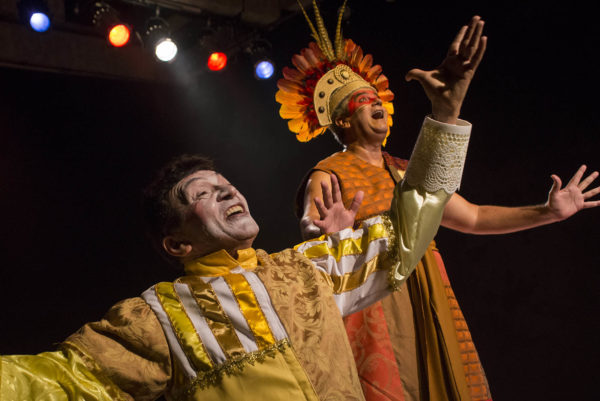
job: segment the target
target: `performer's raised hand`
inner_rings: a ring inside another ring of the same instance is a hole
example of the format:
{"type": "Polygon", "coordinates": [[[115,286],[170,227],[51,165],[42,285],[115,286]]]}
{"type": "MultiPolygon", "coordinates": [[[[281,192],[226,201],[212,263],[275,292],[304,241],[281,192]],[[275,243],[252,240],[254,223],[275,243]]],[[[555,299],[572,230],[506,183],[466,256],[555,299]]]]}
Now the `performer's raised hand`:
{"type": "Polygon", "coordinates": [[[486,49],[487,37],[482,35],[484,21],[478,16],[473,16],[468,26],[462,27],[451,44],[446,57],[438,68],[428,71],[414,69],[410,70],[405,77],[407,81],[418,80],[423,87],[432,104],[432,111],[434,119],[446,123],[455,124],[459,116],[461,107],[470,83],[486,49]]]}
{"type": "Polygon", "coordinates": [[[319,213],[320,219],[312,222],[320,229],[322,234],[337,232],[345,228],[353,226],[356,215],[363,200],[364,195],[363,191],[358,191],[355,196],[348,210],[346,209],[342,201],[341,192],[337,178],[334,174],[330,175],[332,190],[325,182],[321,182],[321,186],[324,200],[315,197],[314,201],[319,213]]]}
{"type": "Polygon", "coordinates": [[[589,199],[600,193],[600,186],[585,192],[586,188],[598,177],[599,173],[595,171],[582,180],[583,175],[586,170],[586,166],[582,165],[563,189],[562,182],[558,176],[553,174],[551,177],[554,182],[549,194],[548,200],[546,205],[558,220],[563,220],[583,209],[600,206],[600,200],[590,201],[589,199]]]}

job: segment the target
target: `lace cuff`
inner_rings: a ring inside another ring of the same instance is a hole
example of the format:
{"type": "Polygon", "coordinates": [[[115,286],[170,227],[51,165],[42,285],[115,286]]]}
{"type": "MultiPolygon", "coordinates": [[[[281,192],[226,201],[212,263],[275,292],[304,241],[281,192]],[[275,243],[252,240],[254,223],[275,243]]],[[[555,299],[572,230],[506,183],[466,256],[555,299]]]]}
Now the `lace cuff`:
{"type": "Polygon", "coordinates": [[[430,192],[435,192],[442,189],[449,194],[454,192],[459,188],[463,170],[471,130],[471,126],[467,121],[459,120],[458,125],[445,124],[426,117],[416,143],[405,174],[405,180],[410,186],[430,192]]]}

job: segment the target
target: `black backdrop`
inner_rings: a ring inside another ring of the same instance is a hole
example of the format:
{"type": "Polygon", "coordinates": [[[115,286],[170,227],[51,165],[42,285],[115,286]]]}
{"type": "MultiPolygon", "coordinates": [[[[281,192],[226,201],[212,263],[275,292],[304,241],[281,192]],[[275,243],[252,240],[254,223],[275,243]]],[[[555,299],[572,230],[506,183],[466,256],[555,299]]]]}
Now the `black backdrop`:
{"type": "MultiPolygon", "coordinates": [[[[110,305],[125,297],[136,296],[158,280],[170,280],[177,275],[154,254],[144,237],[138,201],[140,190],[159,166],[176,154],[200,152],[214,157],[224,174],[245,194],[261,230],[255,246],[275,251],[300,241],[292,205],[296,186],[310,166],[339,148],[328,134],[308,144],[297,143],[277,113],[275,80],[264,82],[253,80],[250,62],[240,59],[221,73],[201,76],[195,86],[165,85],[0,69],[0,207],[1,263],[0,354],[35,353],[48,350],[87,321],[99,319],[110,305]]],[[[550,173],[557,173],[566,181],[582,162],[600,169],[597,70],[598,32],[589,10],[572,4],[559,6],[509,3],[476,7],[372,1],[352,1],[353,13],[344,30],[382,65],[396,95],[394,127],[387,151],[407,159],[429,104],[418,83],[405,83],[402,76],[412,67],[431,68],[440,62],[456,30],[475,12],[485,17],[489,46],[461,114],[475,125],[460,194],[477,204],[514,205],[542,203],[551,184],[550,173]]],[[[441,228],[437,238],[455,291],[471,329],[496,400],[569,400],[591,396],[597,369],[598,289],[600,257],[595,251],[598,241],[600,209],[585,211],[565,222],[508,236],[469,236],[441,228]]],[[[269,34],[277,66],[289,65],[290,57],[308,42],[308,30],[300,16],[269,34]]],[[[323,7],[327,15],[333,8],[329,1],[323,7]]]]}

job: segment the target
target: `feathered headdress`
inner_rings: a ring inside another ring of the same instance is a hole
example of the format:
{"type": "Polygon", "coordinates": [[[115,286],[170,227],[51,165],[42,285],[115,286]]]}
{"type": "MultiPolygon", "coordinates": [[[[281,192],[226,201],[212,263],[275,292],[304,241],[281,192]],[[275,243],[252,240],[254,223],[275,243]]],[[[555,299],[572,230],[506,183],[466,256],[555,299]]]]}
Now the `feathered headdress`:
{"type": "Polygon", "coordinates": [[[335,42],[331,43],[315,0],[313,0],[316,29],[299,1],[298,2],[307,21],[315,41],[292,57],[292,62],[295,68],[283,67],[283,77],[277,84],[279,89],[275,99],[281,104],[280,115],[283,119],[288,119],[288,126],[300,142],[306,142],[323,133],[332,122],[331,115],[337,106],[348,95],[360,87],[371,87],[375,89],[388,113],[388,131],[384,145],[389,135],[392,124],[393,105],[391,102],[395,96],[389,88],[388,78],[383,75],[381,66],[373,64],[373,57],[369,54],[364,55],[362,49],[351,40],[342,38],[341,29],[342,18],[347,0],[345,0],[339,12],[336,29],[335,42]]]}

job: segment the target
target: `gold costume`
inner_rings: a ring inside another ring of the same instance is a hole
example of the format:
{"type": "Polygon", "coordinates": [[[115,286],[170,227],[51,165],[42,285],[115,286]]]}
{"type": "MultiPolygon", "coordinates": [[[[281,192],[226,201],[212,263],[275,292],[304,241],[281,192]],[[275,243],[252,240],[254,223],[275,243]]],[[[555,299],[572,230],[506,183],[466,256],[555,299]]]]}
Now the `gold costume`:
{"type": "MultiPolygon", "coordinates": [[[[270,255],[261,250],[246,249],[238,252],[237,260],[222,250],[197,259],[185,265],[186,275],[174,281],[154,285],[139,297],[125,300],[112,307],[102,321],[87,324],[63,343],[59,351],[35,355],[3,356],[0,361],[0,400],[152,400],[163,394],[170,400],[213,400],[234,399],[256,401],[281,400],[364,400],[342,318],[384,297],[406,280],[437,231],[445,203],[451,197],[442,180],[462,172],[462,164],[450,166],[441,173],[426,162],[409,167],[405,181],[396,187],[390,216],[377,216],[364,221],[360,230],[345,229],[270,255]],[[422,184],[408,179],[423,176],[422,184]],[[439,176],[431,184],[426,177],[439,176]]],[[[447,140],[456,134],[425,122],[424,131],[428,136],[420,152],[433,160],[438,156],[464,160],[465,140],[453,153],[439,143],[439,138],[447,140]]],[[[468,139],[469,129],[459,134],[468,139]]]]}

